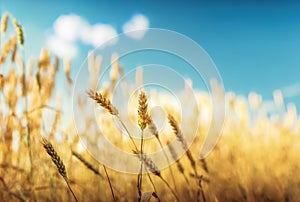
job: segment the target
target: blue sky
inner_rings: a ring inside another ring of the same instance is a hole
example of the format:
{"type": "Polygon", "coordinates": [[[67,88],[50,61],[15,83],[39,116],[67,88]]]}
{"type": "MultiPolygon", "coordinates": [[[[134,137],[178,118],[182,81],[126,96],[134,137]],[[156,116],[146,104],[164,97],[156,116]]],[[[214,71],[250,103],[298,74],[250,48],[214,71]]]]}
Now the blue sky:
{"type": "MultiPolygon", "coordinates": [[[[46,40],[53,31],[53,25],[59,16],[73,14],[80,16],[92,25],[98,23],[110,24],[118,33],[122,33],[122,26],[137,14],[142,14],[148,19],[150,28],[160,28],[173,30],[189,37],[201,45],[213,59],[222,77],[226,91],[233,91],[238,94],[247,95],[251,90],[262,94],[264,99],[271,99],[273,90],[290,86],[290,91],[295,91],[294,96],[286,99],[290,101],[299,102],[300,98],[297,94],[300,82],[300,4],[296,1],[181,1],[135,1],[131,0],[127,1],[43,1],[1,0],[1,11],[7,11],[11,13],[21,22],[27,33],[26,47],[31,49],[32,53],[36,54],[41,47],[46,45],[46,40]]],[[[79,66],[91,46],[79,44],[80,53],[74,63],[79,66]]]]}

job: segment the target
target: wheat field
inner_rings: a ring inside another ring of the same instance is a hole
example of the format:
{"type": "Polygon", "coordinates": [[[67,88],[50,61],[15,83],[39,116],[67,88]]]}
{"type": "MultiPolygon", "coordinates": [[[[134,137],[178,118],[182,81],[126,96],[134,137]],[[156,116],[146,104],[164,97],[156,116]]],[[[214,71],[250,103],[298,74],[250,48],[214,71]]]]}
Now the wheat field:
{"type": "MultiPolygon", "coordinates": [[[[210,201],[221,202],[240,201],[299,201],[300,191],[300,162],[298,156],[300,152],[300,124],[295,106],[291,103],[284,112],[268,116],[262,105],[261,97],[254,92],[248,97],[236,95],[232,92],[226,92],[226,117],[219,141],[213,151],[204,159],[198,159],[202,143],[205,139],[204,135],[210,125],[209,118],[203,121],[192,145],[188,147],[185,137],[189,134],[188,125],[181,125],[179,109],[171,106],[171,98],[158,92],[139,91],[128,106],[129,115],[121,115],[122,109],[118,109],[111,100],[113,89],[123,71],[117,67],[112,69],[109,85],[96,91],[87,89],[85,96],[76,98],[79,110],[85,111],[85,106],[91,105],[102,111],[97,119],[102,129],[101,133],[105,134],[116,147],[135,155],[139,166],[149,173],[128,174],[116,171],[97,161],[81,144],[75,124],[66,111],[62,100],[70,96],[74,84],[71,75],[71,62],[57,57],[45,49],[41,50],[40,57],[26,61],[25,56],[31,51],[25,48],[26,38],[22,26],[12,15],[4,14],[1,19],[0,82],[0,126],[0,201],[7,201],[210,201]],[[178,157],[177,148],[169,147],[169,151],[162,154],[161,159],[172,166],[160,170],[156,161],[147,155],[153,151],[166,147],[175,139],[186,152],[175,162],[178,157]],[[150,107],[154,105],[160,105],[168,115],[165,116],[167,129],[161,132],[157,127],[150,107]],[[126,124],[129,119],[136,124],[141,137],[153,136],[153,139],[136,139],[126,124]],[[125,131],[129,134],[127,138],[120,138],[125,131]],[[116,122],[124,126],[123,130],[116,126],[116,122]],[[57,82],[65,82],[64,89],[57,82]]],[[[212,106],[209,93],[197,91],[196,98],[201,112],[207,111],[210,118],[212,106]]],[[[86,120],[82,125],[80,137],[97,138],[98,131],[92,126],[90,115],[86,113],[86,120]]],[[[101,64],[97,56],[89,55],[90,80],[93,84],[98,80],[94,77],[99,73],[101,64]]],[[[277,107],[284,106],[280,92],[276,92],[273,102],[277,107]]],[[[195,120],[200,116],[197,112],[189,113],[188,120],[195,120]]],[[[141,83],[142,77],[138,75],[136,83],[141,83]]],[[[109,151],[103,151],[103,155],[108,157],[109,151]]],[[[183,95],[191,96],[187,90],[183,95]]]]}

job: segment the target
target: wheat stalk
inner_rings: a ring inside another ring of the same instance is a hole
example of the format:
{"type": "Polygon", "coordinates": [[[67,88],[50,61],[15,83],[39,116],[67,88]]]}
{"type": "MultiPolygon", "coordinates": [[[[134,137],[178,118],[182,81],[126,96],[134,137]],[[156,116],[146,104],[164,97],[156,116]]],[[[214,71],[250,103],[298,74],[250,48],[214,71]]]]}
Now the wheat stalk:
{"type": "Polygon", "coordinates": [[[141,199],[142,193],[142,178],[143,162],[142,158],[143,154],[143,145],[144,141],[143,138],[143,134],[144,130],[148,124],[150,119],[148,112],[148,100],[145,92],[143,91],[142,90],[139,96],[138,116],[138,124],[141,130],[141,134],[140,153],[140,157],[141,155],[140,164],[140,171],[138,175],[138,186],[139,200],[141,199]]]}
{"type": "Polygon", "coordinates": [[[50,157],[51,157],[52,161],[56,166],[59,173],[64,179],[76,202],[77,201],[78,201],[76,196],[71,187],[69,183],[69,178],[68,180],[66,169],[64,164],[60,157],[55,150],[51,143],[49,142],[44,138],[42,143],[44,148],[50,157]]]}

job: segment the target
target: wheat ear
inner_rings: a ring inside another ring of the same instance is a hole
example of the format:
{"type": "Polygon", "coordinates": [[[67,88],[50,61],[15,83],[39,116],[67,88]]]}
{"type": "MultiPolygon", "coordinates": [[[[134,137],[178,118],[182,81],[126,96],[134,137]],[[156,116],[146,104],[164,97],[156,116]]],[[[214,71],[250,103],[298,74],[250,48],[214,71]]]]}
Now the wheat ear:
{"type": "Polygon", "coordinates": [[[109,99],[105,98],[101,93],[94,92],[96,91],[88,90],[90,91],[87,91],[88,96],[92,99],[96,101],[96,103],[97,103],[102,107],[108,111],[111,115],[115,115],[115,116],[119,115],[119,113],[115,106],[111,103],[109,99]]]}
{"type": "Polygon", "coordinates": [[[5,13],[2,15],[1,22],[1,32],[4,34],[6,32],[8,23],[8,19],[9,17],[7,13],[5,13]]]}
{"type": "Polygon", "coordinates": [[[55,150],[51,143],[49,142],[44,138],[43,139],[43,143],[42,141],[43,146],[50,157],[51,157],[52,161],[56,166],[59,173],[64,179],[76,202],[78,201],[78,200],[69,183],[69,178],[68,180],[66,169],[64,164],[60,157],[55,150]]]}
{"type": "Polygon", "coordinates": [[[95,102],[108,111],[111,115],[116,116],[119,121],[124,129],[125,129],[130,139],[136,150],[138,150],[134,140],[131,134],[124,123],[121,119],[118,111],[116,107],[111,103],[109,99],[108,99],[100,93],[98,93],[92,90],[89,90],[85,93],[87,93],[89,97],[95,101],[95,102]]]}
{"type": "Polygon", "coordinates": [[[198,177],[196,166],[195,160],[194,159],[189,149],[188,148],[187,144],[179,127],[178,124],[172,115],[169,114],[168,116],[169,122],[172,127],[175,134],[179,142],[181,143],[182,147],[186,152],[186,154],[188,158],[196,176],[198,177]]]}
{"type": "Polygon", "coordinates": [[[19,44],[22,46],[24,45],[24,35],[22,27],[17,21],[16,19],[13,19],[13,24],[17,33],[18,39],[19,44]]]}
{"type": "MultiPolygon", "coordinates": [[[[142,158],[142,160],[145,165],[147,169],[148,170],[153,174],[160,178],[166,185],[170,190],[177,201],[180,201],[174,190],[173,190],[169,184],[162,176],[160,171],[153,161],[148,157],[145,155],[143,155],[139,158],[142,158]]],[[[138,156],[136,157],[140,156],[139,152],[137,151],[134,151],[132,152],[138,156]]]]}

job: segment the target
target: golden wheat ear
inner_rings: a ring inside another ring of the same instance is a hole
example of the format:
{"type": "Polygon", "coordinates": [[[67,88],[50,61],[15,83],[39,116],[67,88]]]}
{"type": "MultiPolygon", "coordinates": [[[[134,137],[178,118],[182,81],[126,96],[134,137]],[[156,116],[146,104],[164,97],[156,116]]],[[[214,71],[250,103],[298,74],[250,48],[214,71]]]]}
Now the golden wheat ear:
{"type": "Polygon", "coordinates": [[[86,90],[87,95],[92,99],[98,104],[105,109],[112,115],[118,116],[119,114],[119,113],[116,107],[111,103],[109,99],[105,98],[102,94],[92,90],[88,90],[87,92],[86,90]]]}
{"type": "Polygon", "coordinates": [[[52,161],[56,166],[59,173],[64,179],[68,180],[68,179],[64,163],[63,162],[60,157],[55,150],[51,143],[47,140],[43,138],[43,142],[42,143],[44,148],[50,157],[51,157],[52,161]]]}
{"type": "Polygon", "coordinates": [[[59,173],[64,179],[67,184],[67,185],[75,200],[77,202],[78,200],[69,183],[69,178],[68,180],[66,169],[64,164],[62,160],[55,150],[53,146],[49,141],[44,138],[43,137],[42,142],[43,146],[45,150],[51,158],[53,163],[55,164],[59,173]]]}
{"type": "Polygon", "coordinates": [[[21,46],[25,45],[24,44],[24,34],[22,26],[18,23],[16,19],[13,19],[13,24],[15,28],[18,38],[18,41],[21,46]]]}
{"type": "Polygon", "coordinates": [[[162,180],[172,193],[173,196],[175,197],[176,201],[180,201],[176,193],[169,184],[162,176],[160,171],[156,165],[151,158],[150,158],[146,155],[145,154],[141,155],[140,152],[133,150],[133,152],[136,156],[136,157],[141,159],[145,165],[147,171],[149,170],[150,172],[158,177],[162,180]]]}
{"type": "Polygon", "coordinates": [[[5,33],[7,29],[8,21],[9,17],[7,13],[5,13],[2,15],[1,22],[1,32],[4,33],[5,33]]]}
{"type": "Polygon", "coordinates": [[[139,100],[138,115],[138,124],[142,131],[143,130],[144,130],[150,122],[150,117],[148,111],[148,99],[146,93],[143,91],[142,90],[139,96],[139,100]]]}

